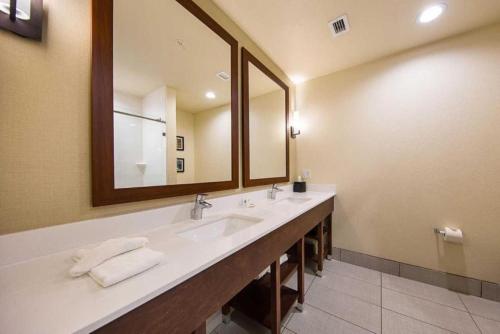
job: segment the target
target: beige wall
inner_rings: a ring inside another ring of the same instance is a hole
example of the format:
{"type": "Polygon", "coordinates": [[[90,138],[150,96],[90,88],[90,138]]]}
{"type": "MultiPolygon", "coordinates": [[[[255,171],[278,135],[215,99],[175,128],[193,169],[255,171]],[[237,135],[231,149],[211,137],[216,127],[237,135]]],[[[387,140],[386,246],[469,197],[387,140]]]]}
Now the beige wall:
{"type": "Polygon", "coordinates": [[[195,174],[195,154],[194,117],[192,113],[187,112],[177,109],[176,123],[176,136],[184,136],[184,151],[176,151],[176,157],[185,159],[185,169],[184,173],[177,173],[177,184],[193,183],[195,174]]]}
{"type": "Polygon", "coordinates": [[[195,180],[198,182],[206,182],[227,181],[231,181],[231,112],[229,104],[223,106],[199,112],[194,115],[194,135],[197,139],[195,142],[195,180]]]}
{"type": "Polygon", "coordinates": [[[303,134],[298,137],[298,169],[311,168],[313,182],[331,182],[337,184],[334,241],[335,246],[412,264],[500,283],[500,24],[485,29],[307,82],[297,89],[297,101],[304,124],[303,134]],[[443,244],[433,233],[433,228],[447,225],[461,228],[465,235],[464,245],[443,244]]]}
{"type": "MultiPolygon", "coordinates": [[[[91,128],[90,123],[91,31],[90,0],[44,0],[44,9],[47,14],[44,29],[43,42],[30,41],[0,29],[0,230],[0,234],[46,226],[67,223],[84,219],[128,212],[192,200],[192,196],[141,202],[97,208],[91,207],[91,179],[90,160],[91,128]]],[[[285,82],[289,82],[282,71],[219,9],[210,0],[194,0],[239,41],[239,45],[248,49],[285,82]]],[[[212,194],[216,196],[241,191],[235,190],[212,194]]],[[[294,156],[292,151],[291,161],[293,166],[294,156]]]]}
{"type": "Polygon", "coordinates": [[[286,125],[285,112],[285,93],[283,88],[273,92],[251,98],[249,102],[249,108],[250,164],[250,179],[278,177],[286,176],[286,135],[284,129],[286,125]]]}

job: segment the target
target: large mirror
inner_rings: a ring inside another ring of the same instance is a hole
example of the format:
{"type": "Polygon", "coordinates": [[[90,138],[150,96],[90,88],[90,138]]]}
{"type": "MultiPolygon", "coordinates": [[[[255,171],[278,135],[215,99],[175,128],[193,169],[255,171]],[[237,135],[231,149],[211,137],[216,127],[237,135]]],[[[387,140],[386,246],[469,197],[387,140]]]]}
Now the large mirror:
{"type": "Polygon", "coordinates": [[[238,188],[237,113],[237,42],[226,31],[190,0],[142,0],[139,6],[131,0],[93,0],[93,7],[93,120],[94,204],[99,205],[234,188],[238,188]]]}
{"type": "Polygon", "coordinates": [[[257,59],[245,49],[242,49],[242,66],[243,116],[243,179],[245,187],[289,181],[289,171],[288,124],[289,90],[286,84],[282,81],[257,59]]]}

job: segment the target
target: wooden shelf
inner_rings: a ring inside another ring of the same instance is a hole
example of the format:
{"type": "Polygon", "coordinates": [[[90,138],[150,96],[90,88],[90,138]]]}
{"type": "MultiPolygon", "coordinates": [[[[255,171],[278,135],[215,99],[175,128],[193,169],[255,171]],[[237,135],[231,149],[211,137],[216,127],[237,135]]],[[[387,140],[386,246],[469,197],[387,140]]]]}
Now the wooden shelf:
{"type": "MultiPolygon", "coordinates": [[[[271,292],[270,287],[268,287],[263,284],[259,284],[260,280],[253,282],[244,289],[229,302],[230,306],[263,325],[268,328],[271,328],[271,292]]],[[[298,292],[295,290],[282,285],[281,290],[281,319],[283,319],[295,303],[298,297],[298,292]]]]}
{"type": "MultiPolygon", "coordinates": [[[[306,258],[309,258],[316,262],[318,261],[317,256],[318,255],[314,253],[314,248],[311,244],[307,243],[305,245],[305,254],[306,258]]],[[[324,242],[323,248],[324,252],[324,257],[326,258],[328,253],[327,250],[328,246],[328,242],[324,242]]],[[[327,232],[323,232],[323,237],[325,241],[327,240],[328,236],[327,232]]],[[[307,236],[314,239],[316,239],[316,234],[311,234],[307,236]]]]}
{"type": "MultiPolygon", "coordinates": [[[[230,306],[263,325],[269,329],[271,325],[270,319],[271,315],[271,275],[268,273],[261,278],[252,282],[235,296],[229,303],[230,306]]],[[[298,266],[297,262],[287,261],[280,266],[281,298],[281,318],[283,319],[293,306],[298,297],[298,291],[287,287],[283,285],[296,271],[298,266]]]]}
{"type": "MultiPolygon", "coordinates": [[[[282,285],[296,272],[298,265],[297,263],[289,261],[287,261],[280,266],[280,281],[282,285]]],[[[266,273],[262,278],[257,281],[258,284],[268,287],[270,287],[270,280],[271,278],[270,273],[266,273]]]]}

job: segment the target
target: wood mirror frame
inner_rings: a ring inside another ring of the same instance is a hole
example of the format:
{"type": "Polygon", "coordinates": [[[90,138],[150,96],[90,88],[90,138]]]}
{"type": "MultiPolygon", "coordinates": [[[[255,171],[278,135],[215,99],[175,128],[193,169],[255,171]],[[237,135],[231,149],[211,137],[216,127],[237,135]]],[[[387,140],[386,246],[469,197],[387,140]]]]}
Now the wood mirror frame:
{"type": "Polygon", "coordinates": [[[288,126],[289,104],[289,87],[273,73],[261,62],[243,47],[241,51],[242,85],[242,131],[243,153],[243,187],[249,187],[263,185],[286,182],[289,182],[289,147],[288,126]],[[250,148],[249,113],[249,62],[257,68],[283,89],[285,92],[285,127],[283,130],[286,140],[286,175],[281,177],[275,177],[251,179],[250,174],[250,148]]]}
{"type": "Polygon", "coordinates": [[[230,45],[231,75],[231,180],[214,182],[154,186],[127,188],[114,188],[114,146],[113,113],[113,0],[92,0],[92,102],[92,200],[93,206],[100,206],[113,204],[146,200],[238,188],[239,184],[238,147],[238,42],[228,32],[191,0],[175,0],[230,45]]]}

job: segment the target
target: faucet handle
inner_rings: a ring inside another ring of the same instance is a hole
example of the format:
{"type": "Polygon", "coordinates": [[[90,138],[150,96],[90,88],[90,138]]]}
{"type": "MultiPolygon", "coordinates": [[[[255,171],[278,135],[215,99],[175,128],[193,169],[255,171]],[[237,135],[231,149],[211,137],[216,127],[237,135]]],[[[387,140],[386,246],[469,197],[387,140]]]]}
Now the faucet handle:
{"type": "Polygon", "coordinates": [[[280,192],[284,190],[280,188],[279,188],[277,184],[273,184],[272,186],[272,190],[280,192]]]}
{"type": "Polygon", "coordinates": [[[197,203],[198,201],[202,201],[209,195],[205,193],[200,193],[196,195],[196,199],[197,203]]]}

